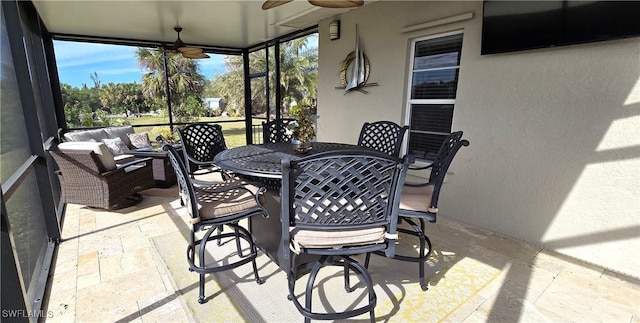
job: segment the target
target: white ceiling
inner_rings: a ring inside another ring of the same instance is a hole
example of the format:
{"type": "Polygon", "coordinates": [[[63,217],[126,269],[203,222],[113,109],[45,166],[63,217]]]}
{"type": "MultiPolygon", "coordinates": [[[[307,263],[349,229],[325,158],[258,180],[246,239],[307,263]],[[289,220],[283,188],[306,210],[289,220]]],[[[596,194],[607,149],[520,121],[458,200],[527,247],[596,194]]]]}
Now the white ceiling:
{"type": "Polygon", "coordinates": [[[334,16],[352,9],[331,9],[315,7],[304,0],[297,0],[269,10],[261,10],[262,1],[253,0],[237,1],[210,0],[206,1],[160,1],[154,0],[136,1],[41,1],[35,0],[34,5],[49,32],[56,34],[82,35],[172,43],[178,38],[173,26],[179,25],[184,28],[180,35],[182,40],[189,45],[209,45],[217,47],[238,48],[246,48],[289,33],[315,25],[321,20],[334,16]]]}

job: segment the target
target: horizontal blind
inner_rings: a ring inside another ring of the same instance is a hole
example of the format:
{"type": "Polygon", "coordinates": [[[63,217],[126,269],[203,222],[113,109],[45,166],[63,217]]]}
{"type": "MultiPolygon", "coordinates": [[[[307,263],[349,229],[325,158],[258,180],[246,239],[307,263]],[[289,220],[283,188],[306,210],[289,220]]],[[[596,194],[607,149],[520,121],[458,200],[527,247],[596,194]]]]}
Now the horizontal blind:
{"type": "Polygon", "coordinates": [[[451,69],[428,71],[416,72],[413,74],[411,99],[452,99],[456,97],[458,78],[458,68],[451,69]]]}
{"type": "Polygon", "coordinates": [[[421,41],[416,43],[414,59],[414,69],[422,69],[421,64],[416,63],[416,61],[423,61],[426,59],[435,62],[439,62],[439,64],[431,67],[431,68],[447,66],[457,66],[459,61],[461,45],[462,45],[462,33],[453,35],[421,41]],[[443,61],[443,57],[449,58],[443,61]],[[455,54],[455,57],[450,55],[455,54]]]}
{"type": "Polygon", "coordinates": [[[409,154],[413,155],[415,158],[427,160],[435,160],[436,155],[440,147],[447,136],[445,135],[430,134],[420,133],[412,133],[409,139],[409,154]]]}
{"type": "Polygon", "coordinates": [[[447,133],[451,133],[451,128],[453,113],[453,105],[449,104],[442,104],[434,105],[422,104],[420,105],[412,105],[412,117],[410,127],[412,131],[421,131],[430,132],[447,133]]]}

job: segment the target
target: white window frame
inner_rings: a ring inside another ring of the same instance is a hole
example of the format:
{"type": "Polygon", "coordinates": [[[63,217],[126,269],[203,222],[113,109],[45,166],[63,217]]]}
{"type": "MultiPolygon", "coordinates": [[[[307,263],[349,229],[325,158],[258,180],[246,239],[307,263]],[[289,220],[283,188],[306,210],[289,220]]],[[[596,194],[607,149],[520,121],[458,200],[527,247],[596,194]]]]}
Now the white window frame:
{"type": "MultiPolygon", "coordinates": [[[[449,104],[453,105],[455,111],[455,105],[456,99],[412,99],[411,94],[413,86],[413,77],[415,72],[442,70],[457,68],[459,72],[460,65],[436,68],[414,70],[415,57],[416,43],[423,41],[446,37],[454,35],[463,34],[465,30],[458,30],[436,34],[424,37],[413,39],[411,43],[409,60],[410,59],[409,69],[407,74],[408,82],[406,95],[405,118],[405,125],[411,126],[411,119],[412,105],[427,104],[449,104]]],[[[409,137],[412,129],[407,130],[407,139],[404,144],[403,151],[406,155],[409,149],[409,137]]],[[[430,164],[430,161],[417,159],[416,162],[417,166],[426,165],[430,164]]],[[[433,134],[446,135],[449,133],[443,133],[427,131],[413,131],[418,133],[433,134]]]]}

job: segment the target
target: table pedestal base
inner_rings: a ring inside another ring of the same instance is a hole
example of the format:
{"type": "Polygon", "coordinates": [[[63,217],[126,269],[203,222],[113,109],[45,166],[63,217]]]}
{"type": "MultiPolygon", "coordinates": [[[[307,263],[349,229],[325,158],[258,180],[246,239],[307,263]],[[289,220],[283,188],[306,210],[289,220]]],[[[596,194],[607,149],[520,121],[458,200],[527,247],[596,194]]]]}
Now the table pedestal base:
{"type": "MultiPolygon", "coordinates": [[[[264,207],[268,210],[270,217],[266,218],[260,215],[253,216],[249,218],[249,227],[257,246],[273,261],[283,270],[286,268],[282,262],[284,256],[281,246],[281,236],[282,230],[280,218],[281,210],[280,196],[278,190],[269,189],[264,195],[265,199],[264,207]]],[[[296,265],[318,258],[307,254],[302,254],[296,258],[296,265]]]]}

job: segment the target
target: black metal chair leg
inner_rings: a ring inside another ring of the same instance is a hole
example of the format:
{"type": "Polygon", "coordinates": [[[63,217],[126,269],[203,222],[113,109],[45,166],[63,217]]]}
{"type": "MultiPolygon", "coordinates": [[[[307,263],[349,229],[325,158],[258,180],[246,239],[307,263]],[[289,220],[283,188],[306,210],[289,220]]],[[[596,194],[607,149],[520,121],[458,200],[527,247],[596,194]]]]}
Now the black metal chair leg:
{"type": "MultiPolygon", "coordinates": [[[[195,258],[195,240],[196,242],[194,230],[191,230],[191,238],[190,243],[187,248],[187,259],[190,259],[192,263],[195,258]]],[[[193,272],[195,270],[194,269],[190,264],[189,269],[189,271],[193,272]]]]}
{"type": "Polygon", "coordinates": [[[204,274],[200,274],[199,277],[199,295],[198,302],[199,304],[203,304],[206,302],[205,299],[204,295],[205,281],[205,276],[204,274]]]}
{"type": "Polygon", "coordinates": [[[428,284],[425,279],[425,265],[426,261],[432,253],[432,245],[430,239],[426,236],[425,231],[425,223],[424,219],[420,218],[419,220],[420,224],[419,226],[414,222],[410,220],[404,219],[415,229],[411,234],[418,237],[420,241],[420,245],[419,254],[414,261],[418,262],[419,268],[419,283],[422,290],[424,291],[428,290],[428,284]]]}
{"type": "MultiPolygon", "coordinates": [[[[238,254],[240,257],[244,257],[241,246],[241,242],[240,239],[236,238],[236,247],[238,254]]],[[[237,228],[234,228],[236,236],[238,236],[239,235],[238,230],[237,228]]]]}
{"type": "MultiPolygon", "coordinates": [[[[326,256],[323,256],[315,263],[310,272],[306,287],[305,294],[305,308],[310,314],[312,311],[312,297],[313,287],[316,278],[319,272],[323,265],[323,262],[326,261],[326,256]]],[[[305,321],[310,318],[306,317],[305,321]]]]}
{"type": "MultiPolygon", "coordinates": [[[[356,288],[357,284],[352,287],[351,288],[350,281],[350,270],[351,264],[346,260],[344,260],[344,277],[345,285],[344,287],[346,292],[349,293],[353,292],[356,288]]],[[[366,265],[365,268],[367,268],[366,265]]]]}
{"type": "Polygon", "coordinates": [[[366,253],[364,265],[364,267],[368,269],[369,264],[370,260],[371,253],[366,253]]]}
{"type": "Polygon", "coordinates": [[[289,295],[288,293],[287,298],[289,301],[293,301],[293,297],[295,296],[295,281],[297,277],[296,268],[294,265],[296,263],[297,255],[292,253],[291,257],[290,264],[291,271],[286,273],[287,275],[287,280],[289,291],[289,295]]]}
{"type": "MultiPolygon", "coordinates": [[[[205,274],[200,272],[199,277],[199,294],[198,303],[203,304],[205,303],[205,299],[204,295],[205,289],[205,274]]],[[[204,252],[206,240],[202,242],[201,241],[199,256],[199,264],[200,268],[204,268],[205,266],[204,252]]]]}
{"type": "MultiPolygon", "coordinates": [[[[216,230],[221,231],[221,225],[216,227],[211,227],[205,234],[199,244],[199,268],[206,268],[205,256],[206,252],[206,244],[210,239],[212,233],[216,230]]],[[[205,299],[204,295],[205,291],[205,273],[200,272],[200,276],[199,297],[198,302],[201,304],[205,303],[205,299]]]]}
{"type": "Polygon", "coordinates": [[[265,280],[259,277],[257,264],[255,258],[254,258],[252,262],[253,266],[254,276],[256,283],[260,285],[264,283],[265,281],[265,280]]]}
{"type": "MultiPolygon", "coordinates": [[[[266,280],[260,278],[258,271],[257,262],[256,257],[257,259],[257,254],[258,250],[257,247],[253,241],[251,234],[248,230],[243,230],[245,231],[244,233],[247,237],[248,243],[249,241],[250,247],[251,257],[253,257],[252,262],[253,269],[254,273],[254,277],[257,284],[262,285],[265,281],[266,280]]],[[[240,247],[239,242],[237,246],[239,249],[240,247]]],[[[239,238],[236,238],[237,241],[239,241],[239,238]]],[[[240,255],[242,256],[241,252],[239,251],[240,255]]]]}
{"type": "Polygon", "coordinates": [[[425,264],[427,260],[430,256],[433,250],[431,241],[430,240],[423,232],[422,237],[426,243],[428,247],[428,252],[425,253],[427,254],[421,255],[422,261],[421,260],[419,264],[420,276],[420,281],[421,289],[424,291],[428,290],[428,284],[425,280],[424,274],[425,270],[425,264]]]}
{"type": "MultiPolygon", "coordinates": [[[[223,227],[224,226],[220,225],[217,230],[217,235],[221,235],[223,231],[223,227]]],[[[220,246],[221,246],[222,243],[221,240],[220,236],[217,240],[217,245],[220,246]]]]}

